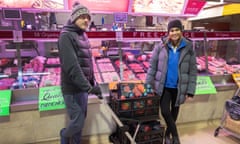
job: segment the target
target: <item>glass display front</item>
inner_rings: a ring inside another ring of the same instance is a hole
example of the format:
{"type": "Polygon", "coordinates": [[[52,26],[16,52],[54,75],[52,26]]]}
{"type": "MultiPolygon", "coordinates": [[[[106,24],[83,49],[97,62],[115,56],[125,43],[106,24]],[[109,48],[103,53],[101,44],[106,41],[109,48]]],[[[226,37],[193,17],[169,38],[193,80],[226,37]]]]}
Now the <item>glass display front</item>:
{"type": "MultiPolygon", "coordinates": [[[[54,36],[54,40],[50,41],[34,40],[26,40],[22,43],[17,44],[10,40],[1,40],[0,44],[0,89],[10,89],[35,88],[60,85],[60,64],[58,54],[56,38],[54,36]],[[17,53],[17,46],[20,47],[20,53],[17,53]]],[[[92,54],[94,58],[94,74],[98,83],[108,83],[113,81],[132,80],[145,80],[147,71],[149,66],[149,62],[154,45],[159,42],[159,38],[158,33],[142,32],[132,32],[134,33],[127,32],[128,36],[124,41],[117,41],[113,38],[104,39],[106,40],[90,38],[92,49],[92,54]]],[[[198,72],[199,75],[219,76],[223,75],[227,75],[231,76],[232,73],[238,73],[240,70],[240,38],[207,38],[201,37],[194,38],[188,37],[192,40],[194,49],[196,53],[196,57],[198,72]]],[[[93,35],[92,32],[89,36],[93,35]]]]}
{"type": "Polygon", "coordinates": [[[240,40],[238,39],[233,39],[229,40],[210,40],[208,41],[206,49],[208,57],[208,69],[210,74],[227,74],[238,73],[240,70],[240,40]]]}

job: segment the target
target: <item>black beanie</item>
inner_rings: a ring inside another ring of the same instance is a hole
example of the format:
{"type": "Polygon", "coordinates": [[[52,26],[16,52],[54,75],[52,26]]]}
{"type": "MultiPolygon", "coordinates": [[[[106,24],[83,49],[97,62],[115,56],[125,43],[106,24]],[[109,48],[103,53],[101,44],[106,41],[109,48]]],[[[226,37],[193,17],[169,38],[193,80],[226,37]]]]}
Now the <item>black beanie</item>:
{"type": "Polygon", "coordinates": [[[183,28],[181,21],[176,19],[177,20],[173,20],[168,23],[168,32],[169,32],[171,28],[177,27],[178,28],[179,28],[182,32],[183,28]]]}

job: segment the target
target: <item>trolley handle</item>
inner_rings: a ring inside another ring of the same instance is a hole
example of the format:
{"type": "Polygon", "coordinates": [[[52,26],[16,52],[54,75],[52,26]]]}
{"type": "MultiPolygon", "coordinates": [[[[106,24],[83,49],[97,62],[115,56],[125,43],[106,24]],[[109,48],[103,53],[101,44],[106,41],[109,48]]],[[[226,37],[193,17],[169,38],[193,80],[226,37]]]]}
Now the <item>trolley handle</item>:
{"type": "Polygon", "coordinates": [[[234,95],[237,96],[239,96],[240,97],[239,95],[240,91],[240,86],[236,91],[234,95]]]}
{"type": "Polygon", "coordinates": [[[135,140],[128,131],[127,132],[128,127],[124,126],[122,122],[121,122],[117,116],[112,110],[108,104],[107,101],[106,97],[103,97],[102,101],[101,99],[100,101],[104,104],[106,109],[111,115],[114,120],[120,128],[124,131],[125,131],[124,133],[127,137],[130,142],[130,144],[136,144],[135,140]]]}

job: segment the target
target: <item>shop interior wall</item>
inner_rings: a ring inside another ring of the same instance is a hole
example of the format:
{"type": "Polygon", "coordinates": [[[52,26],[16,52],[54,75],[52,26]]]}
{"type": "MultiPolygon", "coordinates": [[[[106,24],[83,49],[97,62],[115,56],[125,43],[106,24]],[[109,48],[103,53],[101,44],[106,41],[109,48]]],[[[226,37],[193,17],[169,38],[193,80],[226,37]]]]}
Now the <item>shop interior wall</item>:
{"type": "Polygon", "coordinates": [[[214,23],[214,20],[210,21],[203,21],[199,20],[201,21],[193,22],[193,28],[200,27],[202,27],[209,31],[229,31],[230,29],[230,22],[221,22],[215,21],[214,23]]]}
{"type": "MultiPolygon", "coordinates": [[[[239,22],[240,24],[240,15],[238,14],[239,15],[234,15],[218,17],[209,19],[206,19],[195,21],[192,22],[193,28],[196,27],[205,27],[206,30],[211,31],[240,31],[239,22]]],[[[211,52],[208,52],[209,55],[212,56],[223,58],[229,62],[234,58],[239,60],[239,54],[240,48],[239,46],[240,40],[236,39],[237,40],[223,40],[220,38],[218,39],[209,41],[207,46],[208,50],[215,49],[217,55],[212,55],[211,52]]]]}
{"type": "MultiPolygon", "coordinates": [[[[147,20],[146,16],[143,15],[139,16],[128,15],[128,19],[127,26],[130,27],[134,27],[140,30],[143,29],[148,30],[147,28],[160,30],[165,31],[167,28],[167,23],[172,19],[178,19],[182,20],[185,29],[189,30],[190,28],[191,30],[191,22],[188,22],[186,18],[177,17],[157,16],[158,15],[149,16],[147,17],[152,17],[152,26],[146,26],[147,20]]],[[[25,24],[29,24],[34,26],[38,31],[38,29],[42,29],[47,30],[47,28],[50,28],[49,23],[49,12],[35,12],[23,11],[22,14],[23,19],[25,24]]],[[[111,27],[114,21],[114,15],[112,14],[92,14],[92,21],[100,28],[105,27],[111,29],[111,27]],[[104,18],[104,25],[102,25],[102,18],[104,18]]],[[[56,21],[58,25],[64,25],[70,17],[70,12],[55,12],[56,17],[56,21]]],[[[10,30],[14,29],[13,24],[13,22],[4,20],[2,17],[2,13],[0,10],[0,30],[10,30]]],[[[20,20],[19,22],[18,21],[20,27],[20,20]]]]}
{"type": "Polygon", "coordinates": [[[239,27],[240,21],[240,14],[236,15],[232,15],[231,17],[230,26],[230,30],[233,31],[240,31],[240,25],[239,27]]]}
{"type": "Polygon", "coordinates": [[[238,15],[233,15],[218,17],[209,19],[205,19],[194,21],[192,21],[192,28],[197,27],[204,27],[208,30],[221,31],[240,31],[239,22],[240,24],[240,14],[236,14],[238,15]]]}
{"type": "MultiPolygon", "coordinates": [[[[110,28],[111,28],[112,25],[114,21],[114,15],[112,14],[92,14],[91,16],[92,20],[90,21],[94,21],[95,25],[96,25],[101,28],[103,27],[110,28]],[[102,25],[102,19],[104,19],[104,25],[102,25]]],[[[129,26],[138,27],[145,27],[146,20],[144,16],[128,16],[128,21],[127,25],[129,26]],[[134,21],[131,21],[132,20],[134,21]]],[[[69,17],[70,13],[56,13],[57,24],[61,24],[64,25],[69,17]]],[[[156,23],[156,20],[153,22],[156,23]]]]}
{"type": "MultiPolygon", "coordinates": [[[[8,21],[3,19],[1,10],[0,13],[0,30],[11,30],[15,29],[14,24],[14,22],[12,21],[8,21]]],[[[22,12],[22,17],[24,20],[26,24],[36,25],[35,21],[35,17],[34,13],[32,13],[22,12]]],[[[18,25],[20,28],[20,21],[18,21],[18,25]]]]}
{"type": "MultiPolygon", "coordinates": [[[[150,17],[152,17],[152,26],[147,26],[146,23],[146,16],[142,15],[143,16],[138,16],[128,15],[128,19],[127,26],[130,27],[134,27],[140,29],[146,28],[147,27],[151,27],[160,30],[164,31],[167,30],[167,23],[172,19],[178,19],[182,20],[184,27],[184,28],[188,30],[191,29],[191,22],[187,21],[187,18],[176,17],[158,16],[155,15],[150,17]]],[[[92,14],[92,22],[93,20],[95,24],[101,28],[103,27],[111,28],[112,25],[114,21],[114,15],[112,14],[92,14]],[[102,24],[102,17],[104,20],[104,26],[102,24]]],[[[56,13],[57,24],[65,24],[67,20],[69,17],[70,13],[56,13]]]]}

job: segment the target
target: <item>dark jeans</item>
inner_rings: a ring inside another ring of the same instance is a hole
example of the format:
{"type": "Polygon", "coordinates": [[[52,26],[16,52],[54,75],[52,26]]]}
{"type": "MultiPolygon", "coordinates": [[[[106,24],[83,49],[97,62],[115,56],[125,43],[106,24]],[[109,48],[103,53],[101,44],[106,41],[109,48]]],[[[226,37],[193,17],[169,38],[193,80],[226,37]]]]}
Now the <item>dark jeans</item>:
{"type": "Polygon", "coordinates": [[[67,112],[70,119],[68,125],[63,133],[64,138],[65,137],[69,137],[73,141],[72,143],[80,144],[82,132],[83,127],[87,112],[88,98],[88,93],[84,92],[80,92],[72,95],[63,95],[66,107],[67,112]]]}
{"type": "Polygon", "coordinates": [[[178,137],[178,131],[177,133],[176,123],[175,123],[177,119],[179,111],[179,106],[177,107],[175,106],[177,95],[177,89],[173,88],[164,88],[163,94],[161,98],[160,103],[161,113],[165,121],[167,126],[166,133],[165,135],[170,136],[171,133],[173,137],[178,137]]]}

